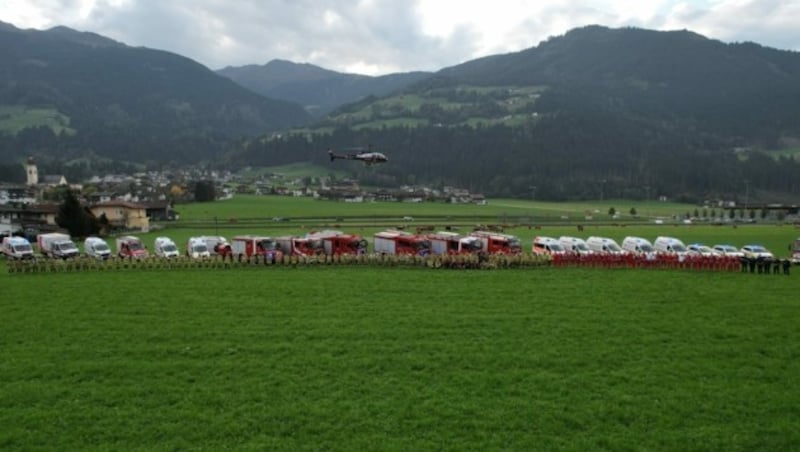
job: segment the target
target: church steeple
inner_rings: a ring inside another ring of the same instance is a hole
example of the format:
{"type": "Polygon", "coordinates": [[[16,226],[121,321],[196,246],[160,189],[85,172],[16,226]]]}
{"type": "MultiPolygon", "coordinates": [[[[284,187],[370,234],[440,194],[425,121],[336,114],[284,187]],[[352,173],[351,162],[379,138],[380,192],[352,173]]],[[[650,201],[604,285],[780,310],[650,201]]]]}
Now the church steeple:
{"type": "Polygon", "coordinates": [[[25,165],[26,173],[26,182],[28,186],[36,186],[39,182],[38,174],[38,170],[35,161],[34,157],[29,157],[25,165]]]}

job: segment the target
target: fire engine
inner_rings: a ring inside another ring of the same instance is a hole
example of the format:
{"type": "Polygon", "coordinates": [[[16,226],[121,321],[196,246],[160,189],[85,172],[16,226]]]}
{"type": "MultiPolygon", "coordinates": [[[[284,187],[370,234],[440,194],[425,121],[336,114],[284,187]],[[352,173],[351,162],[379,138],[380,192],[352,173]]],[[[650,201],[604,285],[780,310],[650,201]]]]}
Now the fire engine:
{"type": "Polygon", "coordinates": [[[465,236],[452,232],[436,232],[438,233],[428,234],[427,237],[431,244],[431,252],[436,255],[453,254],[467,254],[479,252],[483,249],[483,244],[480,238],[472,236],[465,236]]]}
{"type": "Polygon", "coordinates": [[[367,241],[358,235],[350,234],[339,234],[334,236],[324,237],[322,240],[324,253],[327,255],[352,255],[365,254],[368,248],[367,241]]]}
{"type": "Polygon", "coordinates": [[[385,231],[374,234],[374,249],[375,253],[399,255],[426,255],[430,254],[431,243],[425,236],[421,236],[402,231],[385,231]]]}
{"type": "Polygon", "coordinates": [[[146,258],[149,254],[147,250],[140,239],[134,236],[123,236],[116,239],[117,256],[124,258],[146,258]]]}
{"type": "Polygon", "coordinates": [[[480,238],[482,243],[483,251],[493,254],[516,254],[522,252],[522,247],[520,239],[517,237],[512,235],[488,231],[474,231],[469,235],[471,236],[480,238]]]}
{"type": "Polygon", "coordinates": [[[310,256],[320,254],[322,253],[321,245],[313,240],[306,237],[292,236],[282,236],[275,239],[279,248],[284,255],[305,256],[310,256]]]}
{"type": "Polygon", "coordinates": [[[231,248],[233,255],[249,257],[254,256],[264,256],[273,261],[281,259],[283,255],[282,251],[278,248],[278,244],[273,238],[265,236],[247,235],[237,236],[232,238],[231,248]]]}

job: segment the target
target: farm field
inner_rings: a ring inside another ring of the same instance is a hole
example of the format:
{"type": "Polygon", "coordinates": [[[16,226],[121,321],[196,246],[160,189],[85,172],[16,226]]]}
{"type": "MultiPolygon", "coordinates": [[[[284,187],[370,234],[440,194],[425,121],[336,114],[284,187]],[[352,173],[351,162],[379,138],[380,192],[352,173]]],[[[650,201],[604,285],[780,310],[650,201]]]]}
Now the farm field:
{"type": "Polygon", "coordinates": [[[180,221],[161,223],[162,229],[139,235],[149,247],[158,235],[168,235],[182,247],[189,237],[199,235],[222,235],[228,238],[239,234],[288,235],[302,235],[310,231],[322,229],[336,229],[361,235],[369,240],[376,231],[392,228],[403,228],[412,232],[421,227],[443,230],[448,227],[466,234],[478,225],[507,224],[505,232],[519,236],[528,251],[533,237],[540,235],[556,237],[567,235],[585,238],[594,235],[613,238],[620,243],[627,236],[640,236],[652,241],[659,235],[677,237],[687,244],[698,242],[708,244],[729,243],[738,247],[753,243],[764,245],[780,258],[788,255],[788,245],[800,235],[800,229],[792,225],[766,224],[713,225],[698,223],[686,225],[672,219],[660,224],[653,224],[651,217],[669,218],[695,208],[689,205],[654,202],[633,205],[640,214],[638,219],[624,214],[620,220],[611,220],[607,213],[609,205],[626,206],[628,211],[632,202],[619,200],[576,203],[555,203],[512,200],[493,200],[486,206],[461,204],[376,202],[372,203],[348,203],[279,196],[238,196],[230,200],[205,203],[178,205],[180,221]],[[584,212],[602,211],[592,220],[583,219],[584,212]],[[561,220],[562,215],[581,220],[561,220]]]}
{"type": "Polygon", "coordinates": [[[561,269],[473,271],[373,268],[255,268],[233,271],[194,270],[0,275],[5,290],[0,302],[4,328],[0,340],[0,448],[28,450],[227,448],[354,450],[541,449],[788,450],[800,448],[800,433],[794,424],[800,413],[800,390],[795,381],[800,372],[800,334],[796,276],[676,271],[561,269]]]}

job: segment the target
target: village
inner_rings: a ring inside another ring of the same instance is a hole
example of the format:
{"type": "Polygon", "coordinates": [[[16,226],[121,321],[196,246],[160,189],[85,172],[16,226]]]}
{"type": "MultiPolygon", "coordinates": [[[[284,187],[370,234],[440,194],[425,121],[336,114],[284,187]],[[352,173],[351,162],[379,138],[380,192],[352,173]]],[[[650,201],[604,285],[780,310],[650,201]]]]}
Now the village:
{"type": "Polygon", "coordinates": [[[110,232],[149,231],[153,222],[174,221],[179,219],[178,205],[198,201],[225,200],[238,194],[294,196],[353,203],[376,202],[434,202],[487,204],[485,195],[472,193],[465,189],[445,186],[441,188],[403,186],[395,189],[364,189],[354,180],[346,178],[334,179],[327,177],[289,177],[276,173],[254,175],[192,168],[178,171],[151,171],[132,174],[109,174],[78,182],[68,181],[64,175],[39,174],[35,158],[29,158],[19,169],[25,172],[26,183],[22,184],[0,182],[0,236],[16,234],[32,237],[38,234],[61,230],[56,220],[65,191],[69,189],[96,218],[104,217],[110,226],[110,232]],[[199,185],[210,186],[211,190],[198,192],[199,185]]]}

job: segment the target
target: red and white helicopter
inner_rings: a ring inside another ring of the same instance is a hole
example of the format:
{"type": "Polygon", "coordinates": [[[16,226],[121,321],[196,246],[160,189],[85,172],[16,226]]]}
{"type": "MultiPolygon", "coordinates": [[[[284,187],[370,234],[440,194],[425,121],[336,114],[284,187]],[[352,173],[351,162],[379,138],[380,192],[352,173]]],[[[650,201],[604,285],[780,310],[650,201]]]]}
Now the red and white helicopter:
{"type": "Polygon", "coordinates": [[[349,148],[345,150],[360,151],[355,153],[339,154],[335,153],[332,149],[328,149],[328,152],[331,162],[337,159],[352,160],[357,160],[361,161],[366,165],[370,165],[384,163],[388,161],[388,159],[383,153],[372,151],[372,145],[368,145],[367,148],[349,148]]]}

